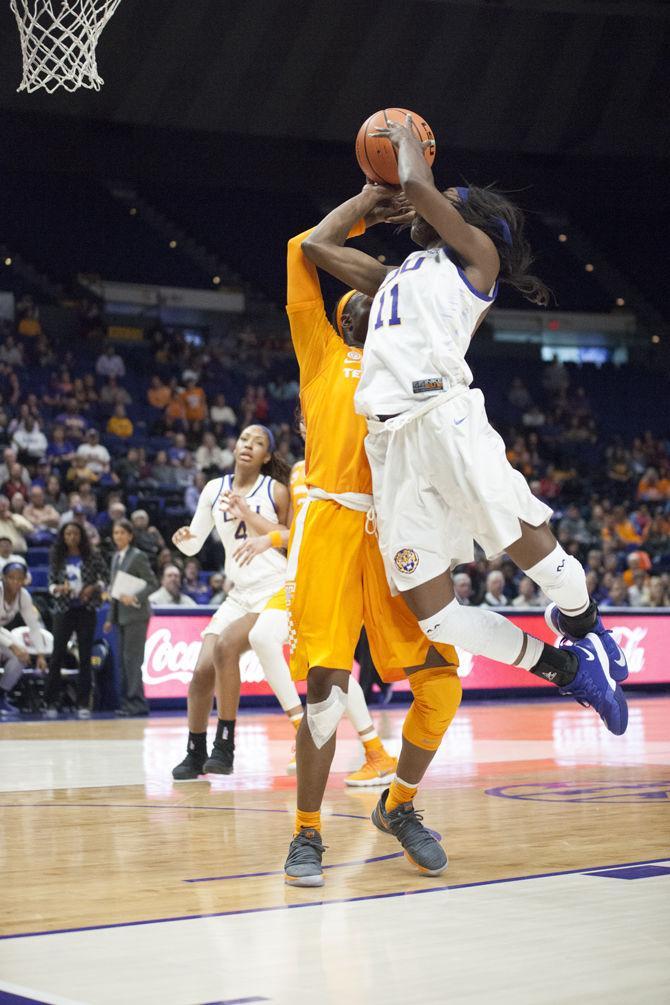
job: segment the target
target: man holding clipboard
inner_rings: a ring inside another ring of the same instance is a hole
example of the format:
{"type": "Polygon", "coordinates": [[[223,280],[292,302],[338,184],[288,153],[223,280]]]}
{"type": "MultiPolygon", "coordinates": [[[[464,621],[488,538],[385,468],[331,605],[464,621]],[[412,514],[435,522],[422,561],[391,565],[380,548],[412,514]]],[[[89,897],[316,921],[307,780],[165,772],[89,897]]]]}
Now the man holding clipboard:
{"type": "Polygon", "coordinates": [[[159,586],[145,553],[133,546],[134,530],[132,524],[124,518],[114,523],[112,537],[117,550],[112,560],[110,582],[111,600],[109,618],[104,627],[105,632],[109,632],[113,624],[118,627],[121,679],[121,706],[117,713],[122,716],[148,716],[149,709],[144,693],[142,678],[142,667],[147,629],[151,613],[148,597],[159,586]]]}

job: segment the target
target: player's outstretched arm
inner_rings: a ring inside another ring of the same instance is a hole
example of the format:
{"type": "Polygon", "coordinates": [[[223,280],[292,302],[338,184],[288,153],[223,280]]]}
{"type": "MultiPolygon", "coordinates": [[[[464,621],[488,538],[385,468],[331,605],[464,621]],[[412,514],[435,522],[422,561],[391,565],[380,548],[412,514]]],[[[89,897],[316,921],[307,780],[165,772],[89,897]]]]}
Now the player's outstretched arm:
{"type": "Polygon", "coordinates": [[[412,132],[410,114],[405,125],[388,120],[386,129],[379,130],[372,136],[383,136],[389,139],[398,152],[398,172],[402,188],[408,200],[420,216],[429,223],[444,241],[462,258],[466,265],[478,270],[484,290],[488,290],[494,283],[500,268],[498,253],[491,239],[481,230],[466,223],[451,201],[436,188],[432,172],[423,154],[423,145],[412,132]]]}
{"type": "Polygon", "coordinates": [[[357,249],[344,246],[348,237],[358,236],[364,232],[365,228],[379,222],[398,222],[399,211],[393,200],[399,195],[396,191],[367,183],[359,194],[337,207],[320,222],[302,242],[302,249],[306,257],[315,265],[339,279],[350,287],[373,297],[389,270],[375,258],[357,249]]]}
{"type": "Polygon", "coordinates": [[[213,483],[208,483],[201,493],[195,513],[189,526],[180,528],[172,535],[172,543],[184,554],[189,557],[196,555],[202,548],[214,525],[213,512],[212,514],[213,499],[210,487],[213,483]]]}

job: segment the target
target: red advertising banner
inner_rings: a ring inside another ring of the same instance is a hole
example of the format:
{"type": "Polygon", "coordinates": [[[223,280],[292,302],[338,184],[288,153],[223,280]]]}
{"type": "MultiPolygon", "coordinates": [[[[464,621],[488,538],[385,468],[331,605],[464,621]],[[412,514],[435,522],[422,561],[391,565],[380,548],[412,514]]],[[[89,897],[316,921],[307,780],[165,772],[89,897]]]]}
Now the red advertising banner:
{"type": "MultiPolygon", "coordinates": [[[[192,614],[183,612],[154,614],[150,622],[146,641],[143,674],[146,695],[150,699],[175,698],[185,697],[201,646],[201,633],[214,612],[203,608],[192,614]]],[[[670,683],[670,660],[667,655],[670,636],[670,613],[626,612],[606,614],[603,620],[613,634],[626,656],[630,670],[629,683],[644,684],[670,683]]],[[[465,690],[491,689],[544,688],[552,686],[530,674],[482,657],[460,652],[460,675],[465,690]]],[[[259,662],[253,653],[249,652],[241,659],[242,695],[268,695],[272,693],[264,678],[259,662]]],[[[524,630],[549,642],[555,642],[555,637],[546,626],[542,613],[511,614],[511,620],[524,630]]],[[[393,686],[399,690],[407,689],[407,682],[401,682],[393,686]]]]}

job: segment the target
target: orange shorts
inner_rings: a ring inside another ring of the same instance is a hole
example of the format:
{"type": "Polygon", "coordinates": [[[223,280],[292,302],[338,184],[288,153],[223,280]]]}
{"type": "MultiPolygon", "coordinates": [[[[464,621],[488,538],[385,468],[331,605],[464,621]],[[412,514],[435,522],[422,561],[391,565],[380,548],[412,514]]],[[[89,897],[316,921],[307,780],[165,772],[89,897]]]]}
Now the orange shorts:
{"type": "MultiPolygon", "coordinates": [[[[424,665],[430,644],[402,597],[391,597],[376,536],[366,533],[366,514],[346,508],[330,500],[313,500],[301,516],[302,528],[296,527],[291,548],[298,548],[295,582],[287,582],[292,678],[303,681],[312,666],[350,670],[363,623],[366,630],[373,660],[381,678],[388,682],[403,679],[406,669],[424,665]]],[[[458,667],[458,658],[452,646],[437,643],[436,648],[450,666],[458,667]]],[[[291,566],[297,558],[291,551],[289,562],[291,566]]]]}

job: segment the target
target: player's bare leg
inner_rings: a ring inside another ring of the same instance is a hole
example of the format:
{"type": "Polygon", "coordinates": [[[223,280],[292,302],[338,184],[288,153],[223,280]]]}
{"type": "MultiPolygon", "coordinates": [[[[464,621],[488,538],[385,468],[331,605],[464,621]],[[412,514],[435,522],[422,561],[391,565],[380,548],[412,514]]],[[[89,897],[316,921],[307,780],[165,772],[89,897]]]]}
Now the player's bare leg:
{"type": "Polygon", "coordinates": [[[239,704],[240,686],[239,658],[249,647],[249,633],[257,618],[258,614],[247,614],[228,626],[217,639],[214,649],[214,663],[216,676],[217,722],[217,731],[211,754],[204,766],[205,773],[228,774],[233,772],[235,723],[239,704]]]}
{"type": "Polygon", "coordinates": [[[346,710],[350,674],[346,671],[312,666],[307,677],[307,708],[296,737],[297,793],[297,806],[294,837],[285,866],[285,880],[289,885],[304,886],[319,886],[323,884],[321,859],[324,849],[321,839],[321,824],[320,811],[335,749],[337,724],[346,710]]]}
{"type": "Polygon", "coordinates": [[[195,780],[203,773],[203,767],[207,757],[207,725],[212,708],[215,686],[214,651],[217,635],[205,635],[194,672],[189,685],[187,701],[187,712],[189,732],[186,757],[174,768],[172,774],[175,781],[195,780]]]}

